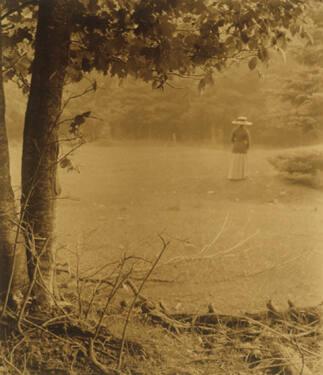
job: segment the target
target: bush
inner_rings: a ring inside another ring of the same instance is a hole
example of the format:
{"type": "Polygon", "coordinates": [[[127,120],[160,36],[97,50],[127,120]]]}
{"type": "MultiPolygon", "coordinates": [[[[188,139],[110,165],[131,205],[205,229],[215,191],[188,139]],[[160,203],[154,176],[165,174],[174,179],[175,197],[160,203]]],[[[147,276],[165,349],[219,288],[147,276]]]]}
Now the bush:
{"type": "Polygon", "coordinates": [[[278,155],[269,159],[270,164],[274,166],[275,169],[279,171],[280,175],[295,183],[303,184],[314,187],[322,187],[322,178],[321,178],[323,171],[323,153],[317,150],[312,150],[308,151],[299,151],[291,153],[286,153],[278,155]]]}

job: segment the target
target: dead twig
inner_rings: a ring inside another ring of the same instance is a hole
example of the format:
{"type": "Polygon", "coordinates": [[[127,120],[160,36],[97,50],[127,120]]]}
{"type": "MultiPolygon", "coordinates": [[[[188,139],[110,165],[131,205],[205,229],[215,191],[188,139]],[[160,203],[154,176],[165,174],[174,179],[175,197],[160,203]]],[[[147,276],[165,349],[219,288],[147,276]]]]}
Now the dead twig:
{"type": "Polygon", "coordinates": [[[11,361],[4,357],[2,357],[2,360],[10,367],[19,375],[24,375],[24,372],[23,372],[14,365],[11,361]]]}
{"type": "MultiPolygon", "coordinates": [[[[48,242],[48,238],[44,243],[42,248],[40,254],[35,257],[35,262],[36,262],[32,277],[32,279],[30,282],[28,290],[25,296],[24,297],[24,301],[20,310],[17,322],[17,328],[19,332],[24,337],[24,333],[22,329],[21,323],[23,319],[25,311],[26,308],[30,298],[37,279],[37,274],[39,270],[39,262],[42,255],[46,248],[48,242]]],[[[34,238],[33,239],[33,249],[35,249],[35,245],[34,238]]]]}
{"type": "Polygon", "coordinates": [[[92,362],[100,371],[103,375],[110,375],[114,374],[119,375],[123,375],[123,372],[117,369],[107,367],[101,364],[98,360],[95,354],[94,347],[94,340],[92,339],[90,339],[89,349],[88,354],[88,356],[92,362]]]}
{"type": "Polygon", "coordinates": [[[134,297],[130,306],[128,312],[125,323],[123,328],[121,344],[119,356],[117,369],[120,370],[122,366],[123,355],[126,336],[127,329],[133,309],[142,290],[146,282],[152,273],[159,262],[162,256],[166,250],[169,244],[169,242],[165,240],[162,236],[159,236],[162,242],[162,249],[154,262],[139,286],[138,291],[134,297]]]}
{"type": "Polygon", "coordinates": [[[206,245],[201,249],[200,254],[204,253],[206,251],[212,247],[218,240],[221,236],[225,229],[229,218],[229,214],[227,214],[220,230],[217,234],[215,238],[210,243],[206,245]]]}
{"type": "Polygon", "coordinates": [[[110,304],[113,298],[124,282],[128,278],[132,271],[132,269],[124,276],[122,273],[125,262],[122,262],[119,274],[116,279],[113,287],[107,299],[106,305],[105,306],[102,312],[98,323],[96,327],[94,336],[93,341],[95,341],[99,333],[102,323],[107,311],[110,304]]]}

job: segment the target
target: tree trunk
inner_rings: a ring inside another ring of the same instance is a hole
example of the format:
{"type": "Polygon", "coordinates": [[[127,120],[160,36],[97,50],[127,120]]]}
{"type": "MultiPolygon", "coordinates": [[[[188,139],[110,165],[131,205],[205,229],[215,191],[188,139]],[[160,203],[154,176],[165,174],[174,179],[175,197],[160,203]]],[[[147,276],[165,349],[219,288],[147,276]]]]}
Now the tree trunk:
{"type": "Polygon", "coordinates": [[[49,307],[53,302],[54,253],[53,248],[54,222],[55,220],[56,180],[58,153],[58,120],[60,113],[62,95],[70,45],[70,22],[71,12],[69,0],[47,0],[40,2],[35,45],[35,56],[32,67],[32,76],[30,92],[25,119],[22,166],[22,205],[24,212],[24,226],[26,230],[28,243],[27,247],[28,267],[29,277],[36,275],[36,282],[34,292],[39,307],[49,307]],[[38,271],[34,272],[37,258],[38,260],[38,271]]]}
{"type": "Polygon", "coordinates": [[[22,236],[19,232],[17,223],[18,219],[15,204],[15,200],[13,190],[11,184],[8,140],[5,119],[5,98],[2,73],[2,47],[1,24],[0,27],[0,218],[1,216],[0,225],[0,301],[3,303],[6,298],[6,295],[11,296],[15,295],[17,290],[21,289],[28,281],[26,270],[26,261],[22,236]],[[10,285],[10,291],[7,290],[10,285]]]}

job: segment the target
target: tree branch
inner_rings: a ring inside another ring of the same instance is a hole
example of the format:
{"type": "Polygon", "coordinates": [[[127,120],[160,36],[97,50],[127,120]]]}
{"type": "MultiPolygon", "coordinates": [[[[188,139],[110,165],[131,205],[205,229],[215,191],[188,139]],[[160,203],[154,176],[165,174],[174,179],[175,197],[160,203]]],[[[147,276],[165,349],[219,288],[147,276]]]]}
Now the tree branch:
{"type": "Polygon", "coordinates": [[[0,21],[4,20],[5,19],[13,14],[22,10],[26,7],[30,6],[31,5],[38,5],[39,3],[39,1],[37,0],[28,0],[26,1],[18,6],[18,7],[8,10],[7,12],[0,16],[0,21]]]}

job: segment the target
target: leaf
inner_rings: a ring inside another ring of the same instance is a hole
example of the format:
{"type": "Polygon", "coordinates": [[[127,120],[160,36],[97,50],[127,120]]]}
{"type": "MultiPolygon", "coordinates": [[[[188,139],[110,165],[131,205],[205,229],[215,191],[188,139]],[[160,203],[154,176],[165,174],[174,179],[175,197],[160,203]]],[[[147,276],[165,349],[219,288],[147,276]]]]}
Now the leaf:
{"type": "Polygon", "coordinates": [[[68,157],[64,157],[60,162],[60,167],[63,168],[68,168],[72,166],[72,162],[71,161],[68,157]]]}
{"type": "Polygon", "coordinates": [[[306,31],[304,31],[304,36],[307,40],[308,39],[310,45],[314,45],[314,40],[312,35],[306,31]]]}
{"type": "Polygon", "coordinates": [[[250,39],[248,43],[248,46],[250,50],[256,50],[258,47],[258,40],[253,38],[254,39],[250,39]]]}
{"type": "Polygon", "coordinates": [[[300,26],[296,24],[294,24],[290,26],[290,31],[293,37],[294,36],[300,31],[300,26]]]}
{"type": "Polygon", "coordinates": [[[91,111],[87,111],[80,114],[76,115],[70,125],[70,133],[75,134],[77,134],[79,131],[81,125],[85,123],[86,119],[91,115],[91,111]]]}
{"type": "Polygon", "coordinates": [[[198,85],[198,89],[199,93],[202,93],[204,90],[206,86],[206,81],[204,78],[200,80],[198,85]]]}
{"type": "Polygon", "coordinates": [[[260,49],[259,47],[258,54],[258,58],[263,62],[268,62],[270,58],[269,52],[267,48],[263,47],[261,47],[260,49]]]}
{"type": "Polygon", "coordinates": [[[76,171],[76,172],[80,173],[80,171],[78,167],[74,165],[71,159],[66,156],[64,157],[63,157],[59,163],[59,164],[62,169],[66,169],[68,173],[69,172],[76,171]]]}
{"type": "Polygon", "coordinates": [[[90,116],[91,112],[92,111],[88,111],[81,114],[77,115],[76,115],[73,122],[76,124],[74,125],[80,125],[84,123],[87,117],[88,118],[90,116]]]}
{"type": "Polygon", "coordinates": [[[158,89],[159,83],[161,83],[157,80],[154,80],[152,83],[152,89],[158,89]]]}
{"type": "Polygon", "coordinates": [[[204,79],[205,79],[205,84],[208,85],[212,86],[214,85],[214,81],[212,72],[208,72],[210,73],[207,73],[204,79]]]}
{"type": "Polygon", "coordinates": [[[252,57],[250,61],[249,59],[248,65],[250,70],[254,70],[256,68],[258,61],[258,59],[255,55],[253,58],[252,57]]]}
{"type": "Polygon", "coordinates": [[[242,31],[240,35],[243,42],[243,43],[248,44],[248,43],[250,39],[247,33],[243,31],[242,31]]]}
{"type": "Polygon", "coordinates": [[[7,80],[12,80],[15,75],[15,70],[11,68],[12,69],[10,69],[4,73],[3,74],[4,78],[7,82],[7,80]]]}
{"type": "Polygon", "coordinates": [[[82,70],[85,72],[90,72],[92,68],[91,64],[89,59],[85,57],[83,57],[81,65],[82,65],[82,70]]]}
{"type": "Polygon", "coordinates": [[[281,55],[284,62],[285,64],[287,61],[287,59],[285,51],[281,48],[279,47],[277,47],[277,50],[281,55]]]}
{"type": "Polygon", "coordinates": [[[282,34],[278,36],[276,40],[276,43],[279,48],[286,48],[286,39],[285,35],[282,34]]]}

